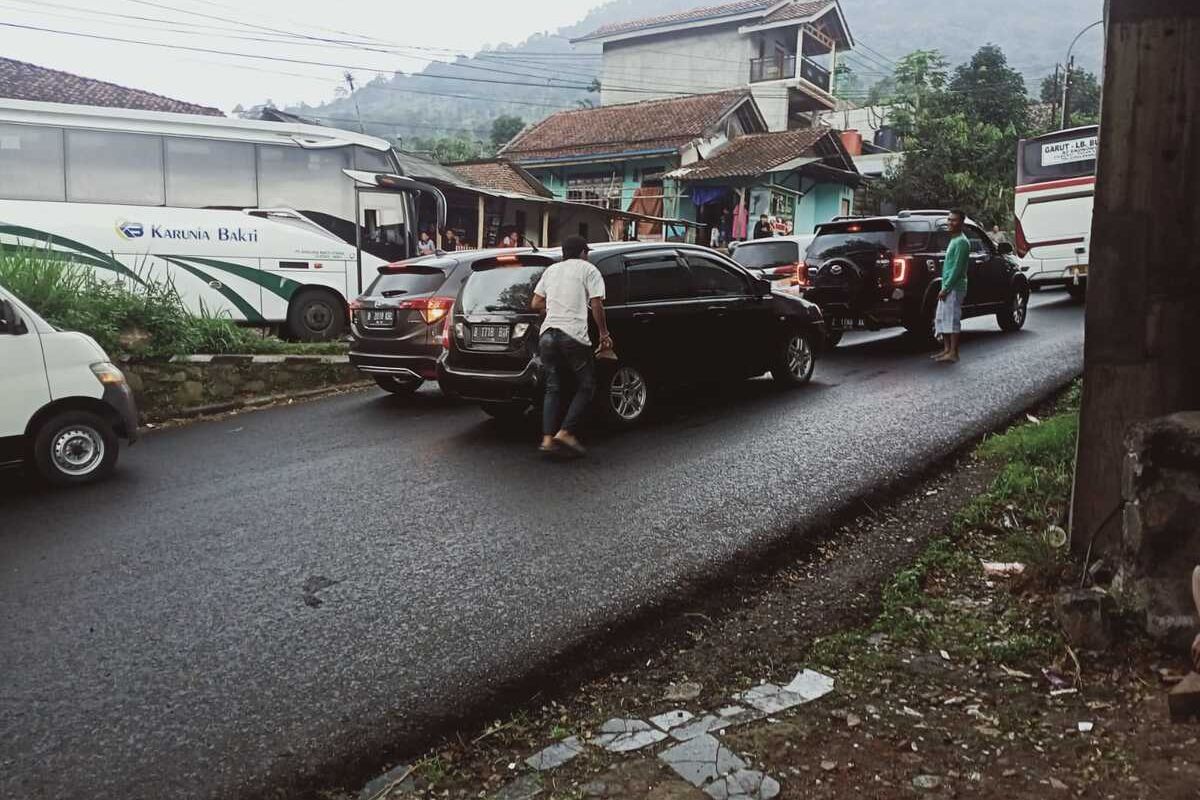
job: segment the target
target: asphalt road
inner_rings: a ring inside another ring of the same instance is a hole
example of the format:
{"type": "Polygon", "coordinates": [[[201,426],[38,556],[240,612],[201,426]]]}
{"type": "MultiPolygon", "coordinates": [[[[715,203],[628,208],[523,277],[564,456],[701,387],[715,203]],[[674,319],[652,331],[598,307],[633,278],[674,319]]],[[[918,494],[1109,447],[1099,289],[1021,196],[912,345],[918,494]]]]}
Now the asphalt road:
{"type": "Polygon", "coordinates": [[[370,391],[153,433],[126,454],[115,480],[65,493],[42,490],[13,473],[0,476],[0,797],[237,797],[279,788],[312,790],[347,763],[366,771],[396,742],[414,741],[438,715],[466,713],[495,686],[705,574],[710,574],[899,474],[920,468],[1019,411],[1082,370],[1082,312],[1059,293],[1037,295],[1026,331],[1002,335],[991,318],[969,322],[959,366],[938,366],[894,333],[854,335],[819,364],[813,385],[789,392],[764,379],[679,399],[641,433],[595,438],[590,460],[566,465],[544,464],[533,452],[534,441],[503,431],[472,406],[450,403],[431,391],[403,401],[370,391]]]}

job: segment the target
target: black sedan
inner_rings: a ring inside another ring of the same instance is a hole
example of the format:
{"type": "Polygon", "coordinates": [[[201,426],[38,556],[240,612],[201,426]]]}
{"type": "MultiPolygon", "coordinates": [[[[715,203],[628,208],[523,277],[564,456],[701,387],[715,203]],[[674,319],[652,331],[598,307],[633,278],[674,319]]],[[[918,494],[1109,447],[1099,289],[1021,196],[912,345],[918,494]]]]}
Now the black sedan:
{"type": "MultiPolygon", "coordinates": [[[[824,335],[820,309],[799,297],[772,292],[770,284],[711,249],[682,244],[618,243],[595,246],[589,257],[606,280],[606,314],[618,359],[598,362],[597,409],[607,421],[621,427],[641,422],[661,391],[669,387],[750,378],[769,372],[783,384],[796,385],[809,382],[824,335]]],[[[478,403],[495,417],[518,417],[540,402],[542,389],[537,349],[540,316],[529,308],[533,292],[547,265],[562,257],[558,250],[511,255],[502,263],[481,262],[474,265],[455,302],[438,371],[439,381],[446,390],[478,403]]]]}

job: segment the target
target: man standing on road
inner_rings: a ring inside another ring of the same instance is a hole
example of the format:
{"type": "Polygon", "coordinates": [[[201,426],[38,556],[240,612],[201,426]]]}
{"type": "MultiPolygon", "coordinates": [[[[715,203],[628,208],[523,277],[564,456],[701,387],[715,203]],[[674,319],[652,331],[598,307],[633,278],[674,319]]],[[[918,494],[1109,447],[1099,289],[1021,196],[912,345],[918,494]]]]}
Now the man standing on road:
{"type": "Polygon", "coordinates": [[[950,236],[950,241],[943,264],[941,287],[935,322],[935,332],[943,337],[943,351],[932,359],[942,363],[955,363],[959,361],[959,346],[961,334],[962,307],[967,291],[967,270],[970,253],[970,243],[963,231],[965,213],[959,209],[950,212],[947,220],[950,236]]]}
{"type": "Polygon", "coordinates": [[[535,289],[531,305],[535,311],[544,311],[539,347],[544,377],[543,436],[540,451],[548,455],[584,456],[586,452],[575,436],[595,392],[594,353],[588,330],[589,306],[598,328],[601,348],[612,347],[603,304],[605,293],[604,281],[598,269],[586,259],[589,251],[586,241],[581,236],[570,236],[563,243],[564,260],[548,267],[535,289]],[[564,416],[561,412],[563,385],[573,375],[576,389],[564,416]]]}

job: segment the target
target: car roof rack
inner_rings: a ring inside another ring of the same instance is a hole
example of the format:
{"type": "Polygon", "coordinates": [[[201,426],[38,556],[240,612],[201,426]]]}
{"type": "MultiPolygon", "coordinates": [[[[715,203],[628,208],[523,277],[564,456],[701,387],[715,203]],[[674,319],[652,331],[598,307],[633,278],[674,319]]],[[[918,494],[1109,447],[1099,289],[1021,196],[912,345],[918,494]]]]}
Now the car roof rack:
{"type": "Polygon", "coordinates": [[[913,210],[902,210],[896,215],[901,218],[913,217],[938,216],[947,216],[952,212],[947,209],[915,209],[913,210]]]}

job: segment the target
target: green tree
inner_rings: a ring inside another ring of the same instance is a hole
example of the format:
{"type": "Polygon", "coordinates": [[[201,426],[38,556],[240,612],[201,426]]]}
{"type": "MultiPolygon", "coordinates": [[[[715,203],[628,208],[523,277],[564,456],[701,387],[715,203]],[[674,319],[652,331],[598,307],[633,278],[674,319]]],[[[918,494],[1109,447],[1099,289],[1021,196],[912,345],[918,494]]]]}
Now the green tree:
{"type": "Polygon", "coordinates": [[[493,121],[491,129],[491,144],[498,149],[513,139],[525,126],[524,120],[518,116],[510,115],[501,115],[493,121]]]}
{"type": "Polygon", "coordinates": [[[900,207],[943,208],[961,206],[985,224],[1007,226],[1012,214],[1017,140],[1028,132],[1029,120],[1023,79],[1009,67],[1000,49],[990,45],[981,48],[970,61],[957,68],[950,80],[944,59],[935,51],[917,51],[898,62],[894,81],[895,124],[904,141],[904,156],[878,186],[881,195],[900,207]]]}
{"type": "Polygon", "coordinates": [[[437,138],[416,138],[411,141],[411,151],[427,156],[440,163],[449,163],[479,158],[491,154],[482,141],[475,141],[460,137],[441,137],[437,138]]]}
{"type": "MultiPolygon", "coordinates": [[[[1097,123],[1099,119],[1101,98],[1101,89],[1096,74],[1078,68],[1072,70],[1071,95],[1071,118],[1068,122],[1068,127],[1097,123]]],[[[1063,88],[1061,72],[1055,71],[1042,80],[1040,91],[1040,98],[1043,103],[1061,106],[1063,88]]],[[[1052,120],[1051,125],[1057,126],[1058,120],[1052,120]]]]}

